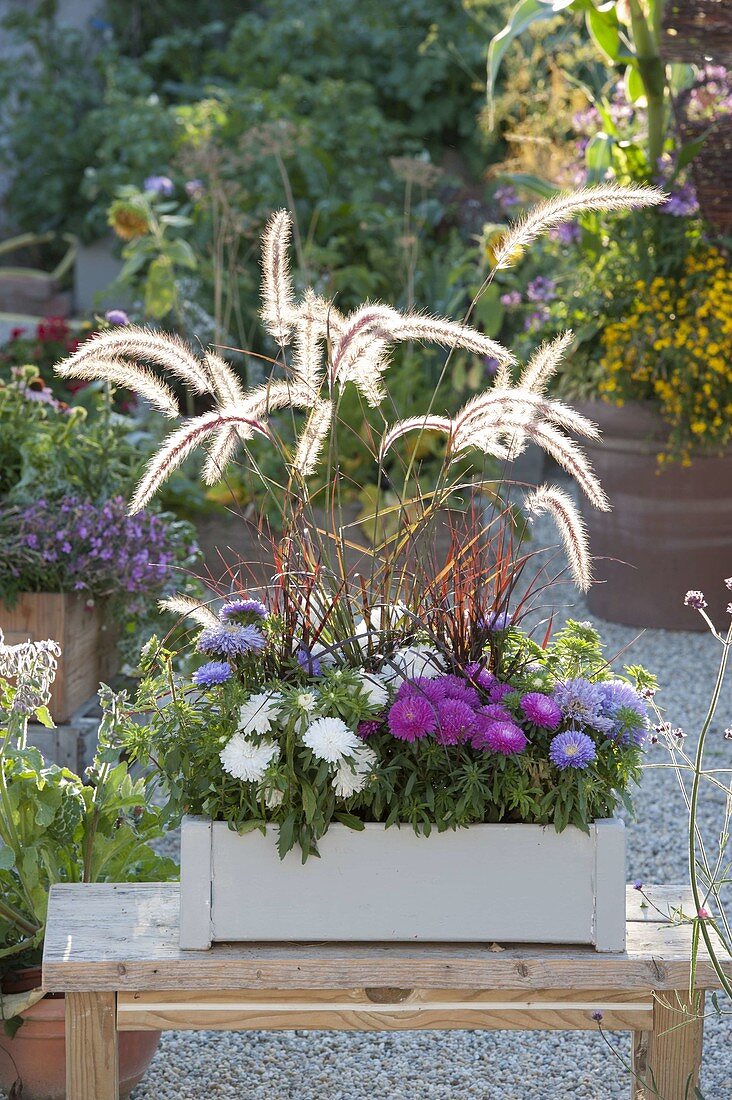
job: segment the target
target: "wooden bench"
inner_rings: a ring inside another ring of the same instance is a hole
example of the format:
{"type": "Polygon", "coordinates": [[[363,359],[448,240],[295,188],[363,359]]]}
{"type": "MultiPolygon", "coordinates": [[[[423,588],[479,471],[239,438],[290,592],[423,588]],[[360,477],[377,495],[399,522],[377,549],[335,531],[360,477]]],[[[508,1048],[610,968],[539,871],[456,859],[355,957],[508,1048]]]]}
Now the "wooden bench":
{"type": "Polygon", "coordinates": [[[52,888],[43,964],[43,989],[66,993],[67,1100],[118,1100],[117,1032],[129,1030],[245,1030],[324,1029],[347,1030],[474,1029],[628,1030],[632,1032],[633,1097],[685,1100],[694,1096],[702,1054],[704,991],[719,984],[707,958],[699,957],[696,977],[698,993],[689,997],[691,925],[668,923],[671,910],[693,912],[689,890],[682,887],[648,887],[649,907],[636,890],[627,889],[627,952],[604,955],[588,948],[451,944],[220,944],[206,952],[181,951],[178,945],[178,884],[62,885],[52,888]]]}

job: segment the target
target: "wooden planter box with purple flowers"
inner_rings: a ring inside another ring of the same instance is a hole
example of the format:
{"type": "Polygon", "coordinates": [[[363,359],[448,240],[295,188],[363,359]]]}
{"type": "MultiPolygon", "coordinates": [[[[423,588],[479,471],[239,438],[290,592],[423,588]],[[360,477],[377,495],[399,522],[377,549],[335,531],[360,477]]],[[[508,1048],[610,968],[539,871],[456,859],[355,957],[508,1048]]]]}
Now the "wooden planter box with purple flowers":
{"type": "Polygon", "coordinates": [[[281,862],[276,852],[276,829],[239,835],[222,822],[187,816],[182,825],[180,947],[207,950],[213,941],[396,941],[588,944],[600,951],[623,951],[625,944],[625,831],[623,821],[614,818],[593,822],[587,834],[572,825],[559,834],[551,827],[522,824],[478,824],[421,838],[409,826],[385,828],[382,824],[367,823],[361,832],[334,823],[319,843],[320,857],[301,862],[299,852],[291,851],[281,862]]]}
{"type": "Polygon", "coordinates": [[[76,593],[21,593],[12,608],[0,602],[0,625],[7,644],[16,644],[29,640],[53,639],[62,647],[49,707],[51,715],[56,723],[66,722],[85,702],[97,692],[100,681],[109,679],[117,671],[116,631],[106,618],[104,600],[89,605],[85,595],[76,593]]]}

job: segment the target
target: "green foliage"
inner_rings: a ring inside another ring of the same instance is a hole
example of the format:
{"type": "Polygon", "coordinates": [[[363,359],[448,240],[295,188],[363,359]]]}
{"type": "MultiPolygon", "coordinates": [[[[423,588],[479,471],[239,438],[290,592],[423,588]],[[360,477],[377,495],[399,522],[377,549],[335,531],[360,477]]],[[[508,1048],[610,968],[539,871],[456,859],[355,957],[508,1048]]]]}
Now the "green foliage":
{"type": "Polygon", "coordinates": [[[0,927],[0,967],[38,962],[43,942],[49,889],[55,882],[164,881],[176,878],[177,868],[172,860],[157,855],[150,844],[163,835],[161,812],[150,802],[151,779],[134,777],[113,746],[121,700],[104,687],[101,694],[104,715],[100,729],[99,751],[84,781],[67,769],[45,763],[39,751],[25,745],[25,725],[14,708],[15,689],[5,680],[0,680],[0,927]]]}

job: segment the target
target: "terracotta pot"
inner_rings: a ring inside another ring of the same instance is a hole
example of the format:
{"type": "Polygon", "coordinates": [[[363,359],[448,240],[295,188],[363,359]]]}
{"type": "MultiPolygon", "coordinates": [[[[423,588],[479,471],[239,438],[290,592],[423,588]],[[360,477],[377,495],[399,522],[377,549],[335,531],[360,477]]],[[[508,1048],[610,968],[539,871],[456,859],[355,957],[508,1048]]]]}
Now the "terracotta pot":
{"type": "Polygon", "coordinates": [[[649,404],[631,403],[619,408],[601,402],[587,402],[577,407],[602,427],[602,441],[583,445],[610,500],[613,511],[603,514],[582,500],[582,509],[590,537],[591,550],[596,559],[596,582],[588,596],[590,611],[606,620],[634,626],[686,630],[707,629],[700,615],[682,604],[688,589],[700,589],[706,593],[711,619],[724,626],[730,595],[723,582],[732,572],[732,451],[720,457],[697,456],[688,468],[674,463],[661,471],[656,459],[667,437],[666,425],[649,404]]]}
{"type": "MultiPolygon", "coordinates": [[[[0,1090],[8,1092],[16,1081],[22,1081],[22,1100],[63,1100],[66,1096],[65,1071],[65,1000],[63,994],[50,994],[22,1014],[24,1022],[12,1040],[0,1032],[0,1090]]],[[[126,1097],[144,1076],[160,1041],[160,1032],[122,1032],[119,1036],[119,1065],[120,1097],[126,1097]]],[[[28,980],[12,982],[12,992],[20,992],[37,987],[40,983],[40,968],[30,968],[20,974],[28,980]]],[[[2,984],[7,993],[11,991],[11,983],[6,981],[2,984]]]]}

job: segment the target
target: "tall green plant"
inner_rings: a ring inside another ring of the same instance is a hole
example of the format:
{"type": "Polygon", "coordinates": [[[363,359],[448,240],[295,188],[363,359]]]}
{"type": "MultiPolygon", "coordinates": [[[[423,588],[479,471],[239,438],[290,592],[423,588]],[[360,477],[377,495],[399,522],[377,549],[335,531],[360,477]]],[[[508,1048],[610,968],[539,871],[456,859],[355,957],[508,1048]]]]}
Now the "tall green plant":
{"type": "MultiPolygon", "coordinates": [[[[623,66],[627,98],[634,104],[645,101],[647,112],[648,129],[646,145],[647,174],[652,174],[663,152],[669,117],[670,88],[675,77],[679,76],[678,68],[666,66],[660,53],[661,25],[664,0],[608,0],[600,4],[592,0],[520,0],[511,13],[508,23],[491,41],[488,52],[487,83],[489,103],[492,103],[501,62],[512,43],[537,22],[554,18],[563,14],[580,13],[584,15],[588,34],[610,66],[623,66]]],[[[591,169],[609,165],[611,135],[603,131],[594,137],[588,152],[588,164],[591,169]]],[[[597,100],[588,89],[590,99],[597,100]]]]}

